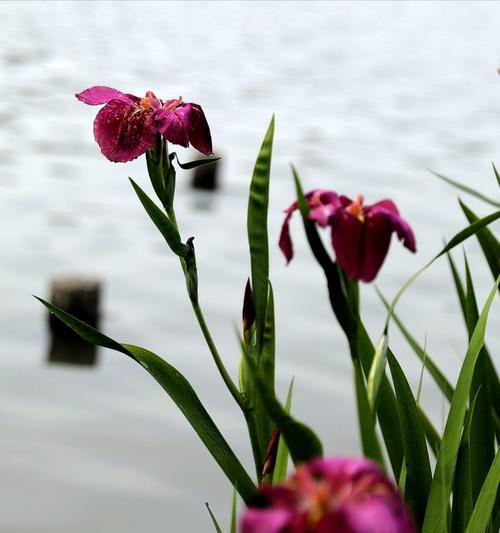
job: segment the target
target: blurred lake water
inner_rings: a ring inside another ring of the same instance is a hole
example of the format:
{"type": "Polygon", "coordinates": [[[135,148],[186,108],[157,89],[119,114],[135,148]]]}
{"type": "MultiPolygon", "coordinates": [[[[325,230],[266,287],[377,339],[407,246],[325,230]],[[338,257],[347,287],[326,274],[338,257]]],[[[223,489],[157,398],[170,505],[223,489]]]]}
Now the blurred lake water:
{"type": "MultiPolygon", "coordinates": [[[[126,165],[108,163],[93,140],[92,122],[97,110],[78,103],[73,94],[93,85],[107,85],[139,95],[150,89],[163,99],[181,96],[202,105],[210,123],[216,151],[222,154],[222,190],[211,196],[190,191],[188,172],[178,174],[177,212],[183,236],[196,236],[201,305],[228,367],[235,376],[240,357],[233,324],[239,324],[242,298],[249,267],[245,228],[248,185],[255,159],[272,112],[277,114],[269,215],[271,270],[277,311],[278,390],[282,397],[293,375],[296,383],[293,411],[318,431],[328,453],[359,453],[351,370],[346,344],[330,312],[322,274],[311,257],[298,220],[292,226],[297,256],[287,269],[276,245],[284,209],[294,198],[289,162],[296,164],[306,188],[330,188],[352,196],[363,192],[368,203],[390,196],[417,233],[418,254],[414,257],[395,241],[376,284],[388,298],[466,222],[457,204],[457,192],[431,175],[429,167],[492,195],[498,195],[490,161],[500,162],[499,3],[167,2],[2,2],[0,6],[0,290],[2,301],[0,312],[0,531],[5,533],[174,532],[213,531],[203,503],[208,500],[221,521],[227,520],[232,488],[174,405],[145,371],[119,354],[100,350],[95,368],[47,364],[49,342],[46,312],[30,295],[48,296],[50,279],[62,275],[87,275],[100,279],[104,286],[102,328],[113,338],[151,348],[186,374],[224,434],[250,468],[250,454],[242,419],[220,380],[192,316],[179,266],[143,211],[128,182],[129,175],[149,190],[144,158],[126,165]]],[[[443,259],[426,272],[401,301],[399,312],[415,336],[453,380],[465,352],[466,338],[446,263],[443,259]]],[[[385,313],[372,285],[362,285],[363,311],[374,340],[381,334],[385,313]]],[[[481,306],[492,282],[475,241],[466,244],[481,306]]],[[[421,367],[394,327],[390,340],[415,388],[421,367]]],[[[425,375],[422,401],[441,428],[443,399],[425,375]]],[[[488,343],[498,351],[499,343],[492,333],[500,327],[497,304],[491,314],[488,343]]],[[[488,206],[463,197],[480,215],[490,212],[488,206]]],[[[179,149],[181,161],[196,154],[179,149]]],[[[461,250],[454,255],[461,265],[461,250]]]]}

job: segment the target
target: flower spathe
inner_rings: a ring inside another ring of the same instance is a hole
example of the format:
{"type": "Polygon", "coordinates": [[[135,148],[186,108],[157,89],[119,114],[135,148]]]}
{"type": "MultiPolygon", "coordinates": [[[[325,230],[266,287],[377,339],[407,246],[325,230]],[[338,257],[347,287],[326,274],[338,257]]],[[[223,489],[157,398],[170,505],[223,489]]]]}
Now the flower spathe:
{"type": "MultiPolygon", "coordinates": [[[[331,240],[337,262],[351,278],[368,282],[374,279],[382,265],[388,251],[392,234],[394,231],[405,247],[412,252],[416,252],[415,238],[409,224],[401,217],[395,204],[390,200],[383,200],[371,205],[363,205],[363,198],[360,194],[354,201],[347,197],[331,191],[316,189],[305,195],[309,206],[309,219],[321,226],[331,228],[331,240]]],[[[293,258],[293,247],[290,235],[289,225],[292,214],[299,207],[295,201],[287,210],[279,241],[279,245],[288,262],[293,258]]]]}
{"type": "Polygon", "coordinates": [[[143,154],[154,145],[157,135],[161,134],[167,141],[186,147],[190,144],[201,153],[208,155],[212,153],[212,143],[209,127],[202,109],[198,104],[183,102],[182,97],[165,101],[159,99],[150,91],[142,98],[103,86],[95,86],[75,95],[78,100],[90,105],[106,104],[98,113],[94,121],[94,137],[105,157],[114,162],[125,162],[133,160],[143,154]]]}
{"type": "Polygon", "coordinates": [[[316,459],[309,463],[301,466],[281,485],[263,485],[254,505],[250,505],[243,515],[241,523],[241,533],[415,533],[413,522],[402,498],[394,484],[374,463],[366,459],[340,457],[316,459]]]}

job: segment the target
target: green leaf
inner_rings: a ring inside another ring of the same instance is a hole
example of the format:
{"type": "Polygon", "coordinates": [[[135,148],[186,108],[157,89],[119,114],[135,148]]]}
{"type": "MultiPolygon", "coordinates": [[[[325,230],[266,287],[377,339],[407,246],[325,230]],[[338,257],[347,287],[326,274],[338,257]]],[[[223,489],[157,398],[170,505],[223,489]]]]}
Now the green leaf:
{"type": "MultiPolygon", "coordinates": [[[[401,320],[395,312],[392,313],[392,318],[408,343],[415,353],[423,363],[448,401],[451,401],[453,393],[453,387],[435,364],[431,358],[424,350],[406,328],[401,320]]],[[[388,310],[390,305],[380,291],[376,289],[379,296],[388,310]]]]}
{"type": "Polygon", "coordinates": [[[419,411],[410,387],[398,362],[392,352],[388,349],[387,356],[398,402],[398,408],[403,440],[406,470],[405,493],[405,499],[409,506],[419,529],[422,525],[431,483],[431,471],[424,432],[422,428],[419,411]]]}
{"type": "Polygon", "coordinates": [[[129,178],[132,185],[144,208],[151,219],[162,235],[173,252],[180,257],[185,258],[190,252],[190,248],[181,242],[179,233],[175,225],[166,215],[147,195],[131,178],[129,178]]]}
{"type": "Polygon", "coordinates": [[[496,453],[495,458],[483,485],[475,506],[465,533],[477,533],[486,531],[492,512],[496,500],[498,488],[500,484],[500,448],[496,453]]]}
{"type": "MultiPolygon", "coordinates": [[[[495,447],[494,421],[492,417],[493,409],[491,398],[492,388],[490,383],[495,376],[489,374],[489,368],[486,360],[489,356],[484,345],[479,354],[474,371],[470,393],[470,403],[476,399],[476,406],[472,414],[470,424],[471,428],[469,450],[469,456],[471,475],[472,501],[475,502],[485,478],[494,459],[495,447]]],[[[470,341],[478,319],[478,311],[472,279],[467,259],[464,252],[466,279],[466,318],[470,341]]]]}
{"type": "MultiPolygon", "coordinates": [[[[475,234],[478,240],[491,271],[495,280],[500,273],[500,244],[491,231],[487,228],[483,228],[475,234]]],[[[475,223],[480,219],[461,201],[459,201],[461,207],[470,224],[475,223]]]]}
{"type": "Polygon", "coordinates": [[[269,267],[267,219],[269,196],[269,188],[271,161],[274,130],[274,117],[273,115],[258,156],[254,169],[250,187],[247,220],[247,228],[250,251],[252,288],[255,303],[256,323],[256,343],[258,355],[262,351],[266,313],[266,307],[268,299],[268,289],[269,267]]]}
{"type": "Polygon", "coordinates": [[[476,394],[467,412],[460,446],[458,451],[457,462],[453,483],[453,499],[452,514],[451,533],[461,533],[464,531],[472,513],[473,505],[470,453],[471,421],[475,410],[478,395],[476,394]]]}
{"type": "Polygon", "coordinates": [[[370,407],[375,414],[380,385],[384,374],[387,357],[388,341],[387,335],[384,333],[381,338],[375,352],[368,377],[367,384],[367,395],[370,407]]]}
{"type": "Polygon", "coordinates": [[[419,407],[420,420],[428,443],[435,457],[437,458],[441,444],[441,438],[432,423],[427,416],[423,410],[419,407]]]}
{"type": "Polygon", "coordinates": [[[466,313],[466,301],[465,290],[462,283],[461,278],[459,274],[455,264],[451,253],[447,253],[447,257],[454,282],[457,294],[462,312],[467,326],[466,313]]]}
{"type": "Polygon", "coordinates": [[[180,168],[185,169],[183,170],[188,170],[214,163],[220,159],[220,157],[204,158],[199,159],[189,162],[185,163],[181,163],[176,153],[174,152],[170,155],[171,161],[175,157],[180,168]]]}
{"type": "Polygon", "coordinates": [[[494,164],[492,163],[493,168],[497,181],[498,185],[500,186],[500,175],[497,170],[494,164]]]}
{"type": "Polygon", "coordinates": [[[237,492],[234,488],[233,493],[231,509],[230,533],[236,533],[237,523],[237,492]]]}
{"type": "Polygon", "coordinates": [[[321,457],[323,453],[322,444],[314,432],[304,424],[299,422],[289,415],[276,398],[274,392],[269,386],[261,371],[249,353],[246,346],[242,341],[241,345],[249,370],[253,375],[258,392],[269,415],[273,420],[281,434],[285,440],[293,461],[297,465],[317,457],[321,457]]]}
{"type": "Polygon", "coordinates": [[[426,513],[423,526],[422,533],[441,533],[447,530],[448,517],[447,512],[449,499],[454,476],[458,452],[461,440],[461,436],[475,365],[484,341],[487,318],[500,281],[500,277],[496,282],[491,292],[480,316],[471,339],[460,373],[451,404],[438,457],[433,480],[431,486],[426,513]]]}
{"type": "Polygon", "coordinates": [[[358,415],[358,419],[364,456],[370,458],[380,464],[383,469],[385,469],[383,456],[376,432],[373,413],[370,406],[361,367],[358,361],[354,359],[355,386],[357,402],[358,415]]]}
{"type": "MultiPolygon", "coordinates": [[[[277,455],[274,471],[273,470],[272,484],[279,484],[285,480],[287,473],[289,451],[284,438],[280,436],[277,455]]],[[[285,413],[290,414],[291,410],[291,405],[293,393],[294,379],[292,378],[289,386],[285,408],[285,413]]]]}
{"type": "Polygon", "coordinates": [[[92,344],[118,351],[130,357],[148,371],[151,376],[158,382],[171,398],[186,418],[233,485],[238,488],[239,494],[247,502],[254,495],[256,490],[252,481],[204,407],[188,381],[177,369],[152,352],[136,346],[119,343],[108,337],[57,307],[41,299],[36,298],[56,316],[79,335],[83,339],[92,344]]]}
{"type": "MultiPolygon", "coordinates": [[[[274,300],[273,291],[271,283],[269,281],[269,297],[266,310],[266,317],[263,342],[262,351],[258,365],[262,375],[266,381],[270,390],[274,391],[275,365],[275,329],[274,300]]],[[[260,445],[260,449],[265,453],[273,430],[273,423],[267,412],[266,408],[261,403],[261,398],[259,394],[255,400],[255,415],[258,431],[260,445]]]]}
{"type": "Polygon", "coordinates": [[[205,505],[208,511],[211,518],[216,532],[218,533],[222,533],[222,531],[215,517],[215,516],[210,508],[208,501],[207,503],[206,501],[205,505]]]}
{"type": "Polygon", "coordinates": [[[474,189],[438,173],[431,170],[430,172],[437,177],[459,189],[487,203],[496,207],[500,207],[500,203],[499,203],[484,195],[480,192],[474,189]]]}

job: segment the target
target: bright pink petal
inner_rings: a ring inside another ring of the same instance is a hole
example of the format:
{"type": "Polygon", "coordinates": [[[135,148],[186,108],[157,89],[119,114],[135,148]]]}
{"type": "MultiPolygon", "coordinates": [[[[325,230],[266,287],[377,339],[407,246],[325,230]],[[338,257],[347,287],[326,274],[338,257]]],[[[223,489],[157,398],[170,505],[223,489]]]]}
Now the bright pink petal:
{"type": "Polygon", "coordinates": [[[189,141],[189,132],[191,107],[184,106],[180,106],[170,111],[163,109],[157,111],[155,115],[158,125],[158,129],[167,141],[184,147],[188,147],[189,141]]]}
{"type": "Polygon", "coordinates": [[[101,149],[102,153],[110,160],[114,162],[124,162],[132,160],[143,154],[154,144],[157,133],[157,128],[151,110],[142,110],[131,104],[123,101],[114,99],[109,102],[97,115],[94,122],[94,136],[101,149]]]}
{"type": "Polygon", "coordinates": [[[415,533],[415,529],[409,514],[401,498],[393,492],[379,496],[368,496],[365,501],[358,503],[354,503],[342,506],[335,514],[335,526],[330,531],[333,533],[415,533]]]}
{"type": "Polygon", "coordinates": [[[293,245],[290,234],[289,224],[294,211],[299,207],[296,201],[285,210],[286,214],[285,219],[283,223],[280,235],[278,244],[286,259],[288,264],[292,259],[294,254],[293,249],[293,245]]]}
{"type": "Polygon", "coordinates": [[[133,101],[131,97],[136,98],[131,95],[127,95],[115,89],[104,86],[94,86],[75,95],[77,99],[89,105],[98,105],[107,103],[113,100],[119,100],[128,103],[132,103],[133,101]]]}
{"type": "Polygon", "coordinates": [[[292,511],[280,508],[270,508],[266,509],[254,508],[248,508],[244,514],[241,523],[241,533],[285,533],[288,529],[288,525],[292,517],[292,511]]]}

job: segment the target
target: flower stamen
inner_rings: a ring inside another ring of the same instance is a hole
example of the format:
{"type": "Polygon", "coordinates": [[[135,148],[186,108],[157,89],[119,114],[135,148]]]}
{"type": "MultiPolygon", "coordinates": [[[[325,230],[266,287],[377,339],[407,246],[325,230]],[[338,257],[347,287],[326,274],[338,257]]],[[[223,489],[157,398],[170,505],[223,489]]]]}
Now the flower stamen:
{"type": "Polygon", "coordinates": [[[363,203],[364,199],[362,195],[358,195],[354,201],[350,205],[345,208],[346,212],[355,217],[362,223],[366,220],[363,214],[363,203]]]}

